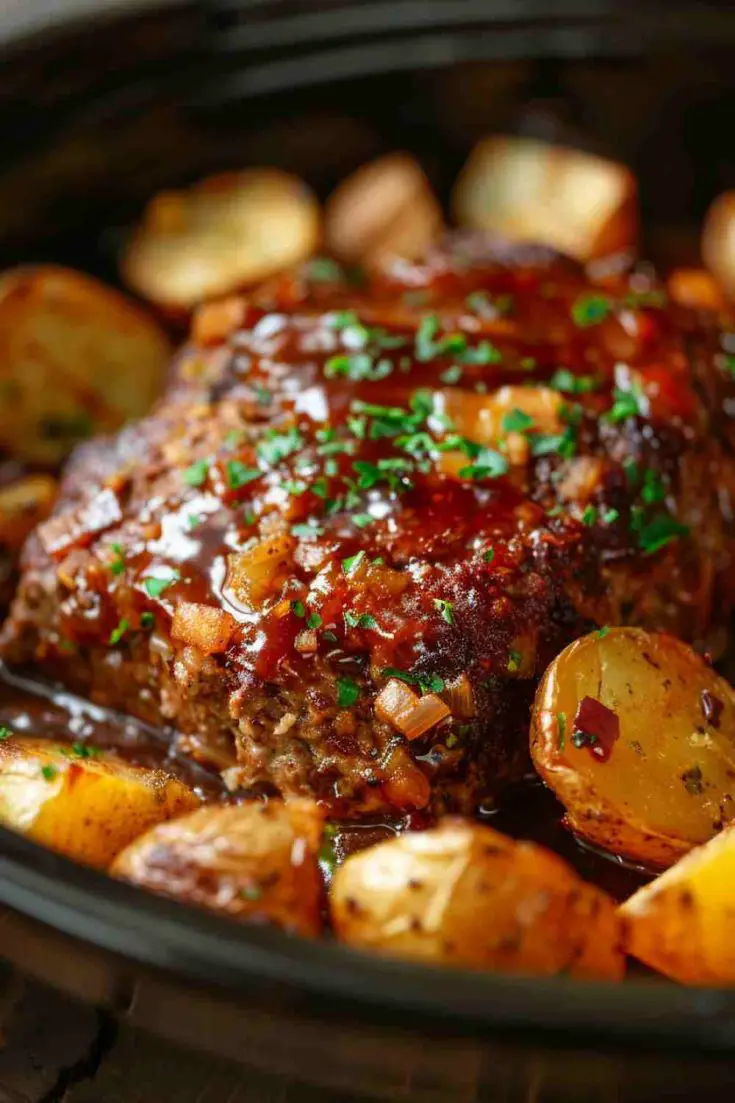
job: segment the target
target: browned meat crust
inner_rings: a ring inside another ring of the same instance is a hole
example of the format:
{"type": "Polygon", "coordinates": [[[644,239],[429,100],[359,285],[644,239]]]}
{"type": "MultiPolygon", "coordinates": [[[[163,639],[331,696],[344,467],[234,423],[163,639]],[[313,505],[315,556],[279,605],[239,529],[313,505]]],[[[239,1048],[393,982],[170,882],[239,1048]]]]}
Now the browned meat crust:
{"type": "Polygon", "coordinates": [[[527,767],[527,707],[540,671],[565,642],[591,625],[633,623],[665,628],[716,652],[724,646],[733,598],[733,362],[719,319],[668,304],[661,287],[641,271],[593,285],[576,265],[535,250],[502,256],[485,243],[458,238],[421,267],[405,266],[361,289],[301,276],[203,311],[166,397],[151,416],[114,439],[81,448],[68,470],[60,508],[27,544],[24,577],[1,645],[9,662],[31,662],[93,699],[178,728],[184,748],[226,770],[230,784],[318,796],[339,813],[471,807],[527,767]],[[373,704],[391,677],[428,696],[437,722],[420,734],[373,704]]]}

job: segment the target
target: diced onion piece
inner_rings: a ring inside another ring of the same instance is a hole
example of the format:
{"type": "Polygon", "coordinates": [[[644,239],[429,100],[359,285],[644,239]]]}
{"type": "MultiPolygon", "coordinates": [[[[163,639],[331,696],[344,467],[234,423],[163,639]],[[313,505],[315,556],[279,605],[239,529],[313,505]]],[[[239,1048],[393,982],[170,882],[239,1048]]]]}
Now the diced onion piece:
{"type": "Polygon", "coordinates": [[[667,278],[667,288],[672,299],[681,305],[696,309],[718,311],[724,309],[726,305],[726,301],[723,291],[711,273],[701,268],[677,268],[667,278]]]}
{"type": "Polygon", "coordinates": [[[623,165],[575,150],[524,138],[495,137],[483,140],[475,147],[455,186],[452,203],[455,219],[461,225],[495,232],[509,239],[546,244],[583,262],[636,248],[638,234],[637,184],[634,175],[623,165]]]}
{"type": "Polygon", "coordinates": [[[735,297],[735,191],[728,191],[718,196],[713,202],[706,213],[702,229],[701,252],[706,268],[710,271],[729,297],[735,297]]]}
{"type": "Polygon", "coordinates": [[[398,679],[391,679],[381,691],[375,701],[374,709],[378,719],[389,724],[404,735],[409,740],[416,739],[450,715],[450,709],[442,699],[433,693],[420,697],[408,686],[398,679]]]}
{"type": "Polygon", "coordinates": [[[447,684],[441,696],[448,707],[453,717],[457,719],[469,719],[476,715],[475,705],[472,687],[469,679],[466,674],[461,674],[451,682],[447,684]]]}
{"type": "Polygon", "coordinates": [[[369,267],[380,266],[390,255],[418,260],[441,232],[443,223],[441,208],[418,162],[408,154],[396,153],[381,158],[363,166],[343,182],[328,200],[325,211],[325,237],[327,248],[345,262],[363,264],[369,267]]]}
{"type": "Polygon", "coordinates": [[[217,344],[223,341],[243,324],[247,310],[247,302],[243,296],[230,296],[213,302],[204,304],[196,310],[192,324],[192,341],[199,345],[217,344]]]}
{"type": "Polygon", "coordinates": [[[311,629],[305,629],[298,634],[293,645],[297,651],[302,654],[313,654],[317,649],[317,635],[315,630],[311,629]]]}
{"type": "Polygon", "coordinates": [[[286,563],[291,559],[296,543],[295,539],[288,534],[278,534],[259,541],[251,547],[230,556],[228,566],[227,590],[231,592],[239,604],[247,608],[258,608],[272,590],[276,579],[286,563]]]}
{"type": "Polygon", "coordinates": [[[236,626],[234,618],[223,609],[195,602],[180,602],[174,612],[171,632],[173,637],[197,648],[206,654],[214,654],[224,652],[227,648],[236,626]]]}
{"type": "Polygon", "coordinates": [[[320,216],[317,201],[301,180],[276,169],[254,169],[236,173],[227,173],[205,179],[186,191],[161,193],[151,201],[121,263],[125,281],[141,295],[169,311],[186,312],[204,300],[231,293],[240,287],[248,286],[306,259],[315,250],[320,234],[320,216]]]}

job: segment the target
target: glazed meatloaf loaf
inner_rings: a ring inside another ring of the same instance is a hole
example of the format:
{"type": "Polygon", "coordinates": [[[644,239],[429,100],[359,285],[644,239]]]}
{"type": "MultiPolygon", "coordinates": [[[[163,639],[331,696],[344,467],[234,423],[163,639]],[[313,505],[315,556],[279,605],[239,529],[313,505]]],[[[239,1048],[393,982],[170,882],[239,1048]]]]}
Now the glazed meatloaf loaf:
{"type": "Polygon", "coordinates": [[[528,707],[539,673],[570,638],[597,625],[636,624],[670,630],[714,654],[723,649],[733,601],[733,436],[735,341],[721,319],[676,306],[646,268],[593,280],[577,265],[539,250],[506,251],[476,239],[455,238],[420,265],[396,264],[388,273],[354,286],[324,261],[264,289],[203,308],[175,365],[167,394],[151,416],[112,439],[87,445],[72,459],[57,512],[29,539],[21,584],[1,644],[8,663],[29,664],[97,701],[169,727],[179,748],[222,771],[230,788],[315,795],[339,815],[471,808],[526,768],[528,707]]]}

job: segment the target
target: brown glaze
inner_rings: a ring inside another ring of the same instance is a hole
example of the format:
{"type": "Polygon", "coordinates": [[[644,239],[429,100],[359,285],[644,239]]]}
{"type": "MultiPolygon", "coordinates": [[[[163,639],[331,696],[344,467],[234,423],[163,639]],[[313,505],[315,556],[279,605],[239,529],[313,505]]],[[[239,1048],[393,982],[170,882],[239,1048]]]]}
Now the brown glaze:
{"type": "Polygon", "coordinates": [[[716,652],[724,647],[732,602],[733,382],[721,320],[667,303],[664,290],[643,272],[592,284],[579,267],[538,250],[505,251],[461,235],[422,266],[401,265],[364,287],[288,276],[253,296],[204,309],[176,365],[169,392],[152,416],[108,443],[82,447],[68,471],[60,508],[27,547],[24,579],[2,641],[8,661],[30,663],[101,703],[177,729],[179,749],[222,770],[229,786],[317,796],[337,817],[396,816],[415,810],[474,809],[486,795],[526,770],[528,708],[538,675],[563,645],[593,624],[633,623],[668,629],[716,652]],[[469,715],[454,713],[412,743],[373,715],[372,702],[393,670],[419,691],[451,696],[463,675],[471,687],[469,715]],[[172,633],[171,617],[184,601],[222,611],[211,649],[172,633]]]}

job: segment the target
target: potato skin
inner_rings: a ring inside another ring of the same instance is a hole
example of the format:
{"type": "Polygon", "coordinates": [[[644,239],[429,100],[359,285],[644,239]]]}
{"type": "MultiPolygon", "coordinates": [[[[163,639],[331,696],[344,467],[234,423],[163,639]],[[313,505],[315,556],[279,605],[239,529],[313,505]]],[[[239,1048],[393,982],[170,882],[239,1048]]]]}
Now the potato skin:
{"type": "Polygon", "coordinates": [[[658,878],[635,893],[619,910],[625,924],[627,951],[653,968],[685,984],[735,984],[735,829],[727,828],[718,836],[691,852],[658,878]]]}
{"type": "Polygon", "coordinates": [[[600,890],[583,882],[559,857],[531,843],[516,842],[491,829],[456,818],[446,818],[425,832],[410,832],[349,857],[333,878],[330,895],[331,916],[338,939],[357,948],[444,964],[507,972],[621,979],[625,961],[620,950],[621,932],[613,901],[600,890]]]}
{"type": "Polygon", "coordinates": [[[313,937],[320,934],[322,885],[318,856],[323,824],[322,814],[313,802],[297,800],[287,804],[274,800],[227,806],[207,806],[177,820],[154,828],[119,855],[111,870],[112,874],[139,886],[237,918],[266,920],[284,929],[313,937]]]}
{"type": "Polygon", "coordinates": [[[706,841],[735,816],[735,695],[729,685],[690,648],[673,637],[632,628],[611,628],[604,634],[595,632],[569,645],[550,665],[537,692],[532,716],[531,753],[537,771],[566,807],[568,823],[576,833],[598,846],[653,868],[667,867],[695,846],[706,841]],[[600,701],[619,719],[619,735],[606,762],[595,757],[588,745],[574,746],[574,721],[580,701],[587,696],[600,701]]]}
{"type": "Polygon", "coordinates": [[[117,854],[139,835],[155,824],[196,807],[199,802],[194,793],[180,781],[162,771],[136,767],[108,753],[84,757],[85,751],[77,743],[68,748],[46,740],[13,737],[0,740],[0,822],[40,844],[85,864],[105,869],[117,854]]]}
{"type": "Polygon", "coordinates": [[[0,276],[0,398],[0,443],[16,457],[42,464],[58,464],[78,441],[98,432],[116,430],[126,419],[144,414],[158,395],[171,353],[169,341],[160,326],[137,304],[97,280],[70,269],[49,265],[14,268],[0,276]]]}

